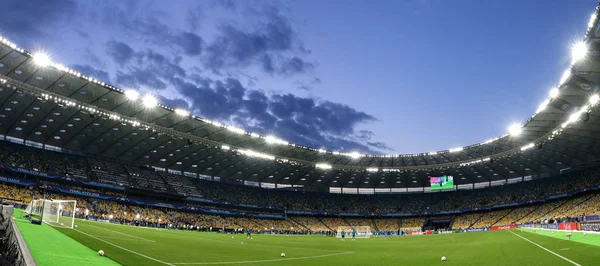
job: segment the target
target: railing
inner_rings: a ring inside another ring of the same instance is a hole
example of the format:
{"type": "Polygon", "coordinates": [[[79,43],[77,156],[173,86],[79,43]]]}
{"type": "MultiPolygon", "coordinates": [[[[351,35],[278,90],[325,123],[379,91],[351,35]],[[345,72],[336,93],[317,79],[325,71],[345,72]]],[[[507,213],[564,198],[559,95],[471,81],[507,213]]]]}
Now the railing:
{"type": "Polygon", "coordinates": [[[31,254],[12,217],[13,211],[13,206],[7,205],[0,205],[0,265],[30,266],[35,266],[36,264],[31,254]]]}

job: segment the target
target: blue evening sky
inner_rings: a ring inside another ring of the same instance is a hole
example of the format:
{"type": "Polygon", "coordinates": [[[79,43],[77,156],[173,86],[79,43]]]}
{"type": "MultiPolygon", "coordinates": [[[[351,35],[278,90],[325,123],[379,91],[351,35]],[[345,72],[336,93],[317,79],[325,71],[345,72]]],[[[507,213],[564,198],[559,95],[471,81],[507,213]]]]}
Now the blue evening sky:
{"type": "Polygon", "coordinates": [[[504,134],[511,123],[524,123],[546,97],[570,63],[570,46],[584,36],[589,18],[596,6],[596,1],[476,1],[472,0],[362,1],[216,1],[138,1],[6,0],[8,7],[0,11],[0,34],[30,51],[46,51],[56,61],[125,89],[131,88],[158,96],[165,104],[192,110],[195,114],[262,134],[272,134],[289,141],[317,148],[368,153],[410,153],[436,151],[475,143],[504,134]]]}

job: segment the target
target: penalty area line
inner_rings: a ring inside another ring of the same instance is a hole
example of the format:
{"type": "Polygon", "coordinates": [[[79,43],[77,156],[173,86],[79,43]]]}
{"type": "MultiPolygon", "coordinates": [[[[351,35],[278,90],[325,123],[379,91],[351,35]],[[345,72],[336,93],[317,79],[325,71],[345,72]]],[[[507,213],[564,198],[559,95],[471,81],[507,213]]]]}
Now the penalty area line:
{"type": "Polygon", "coordinates": [[[128,249],[112,243],[92,235],[81,231],[77,229],[71,229],[78,232],[84,235],[88,236],[105,243],[118,248],[120,249],[136,255],[152,260],[163,264],[173,266],[173,264],[162,261],[157,259],[128,249]]]}
{"type": "Polygon", "coordinates": [[[259,263],[270,262],[287,261],[294,260],[311,259],[327,257],[334,256],[352,254],[355,252],[343,252],[341,253],[337,253],[321,255],[313,256],[309,256],[293,258],[286,258],[276,259],[262,260],[240,261],[213,262],[201,262],[179,263],[172,263],[170,264],[177,265],[209,265],[232,264],[240,264],[259,263]]]}
{"type": "Polygon", "coordinates": [[[577,266],[581,266],[581,265],[571,260],[552,251],[530,240],[518,234],[511,231],[512,230],[506,230],[509,232],[536,246],[558,257],[572,264],[577,266]]]}

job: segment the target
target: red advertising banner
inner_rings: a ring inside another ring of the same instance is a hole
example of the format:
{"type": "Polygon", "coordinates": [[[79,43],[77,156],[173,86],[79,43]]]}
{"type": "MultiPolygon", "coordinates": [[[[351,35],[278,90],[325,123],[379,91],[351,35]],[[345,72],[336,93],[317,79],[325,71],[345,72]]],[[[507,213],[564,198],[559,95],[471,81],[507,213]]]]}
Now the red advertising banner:
{"type": "Polygon", "coordinates": [[[574,222],[570,222],[566,223],[560,223],[559,225],[559,229],[562,230],[578,230],[578,223],[574,222]]]}
{"type": "Polygon", "coordinates": [[[516,228],[516,225],[509,225],[505,226],[495,226],[491,227],[491,230],[499,230],[512,229],[516,228]]]}

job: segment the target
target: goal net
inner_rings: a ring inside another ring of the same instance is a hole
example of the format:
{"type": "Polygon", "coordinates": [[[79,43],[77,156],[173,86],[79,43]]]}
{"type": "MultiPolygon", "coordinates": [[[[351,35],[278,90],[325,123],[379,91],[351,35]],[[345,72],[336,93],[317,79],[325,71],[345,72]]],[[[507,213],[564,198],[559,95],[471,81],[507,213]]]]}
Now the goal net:
{"type": "Polygon", "coordinates": [[[76,211],[76,200],[33,200],[26,209],[26,211],[31,217],[42,220],[44,222],[53,226],[59,226],[64,227],[73,228],[74,224],[74,220],[76,211]]]}
{"type": "Polygon", "coordinates": [[[351,238],[352,236],[353,231],[356,230],[356,238],[370,238],[371,234],[372,234],[371,231],[370,226],[339,226],[336,233],[336,238],[341,238],[341,234],[343,230],[346,238],[351,238]]]}

